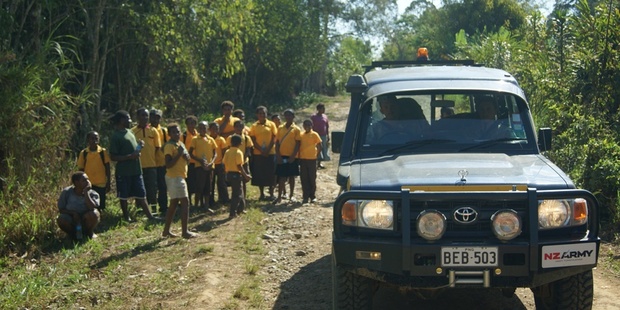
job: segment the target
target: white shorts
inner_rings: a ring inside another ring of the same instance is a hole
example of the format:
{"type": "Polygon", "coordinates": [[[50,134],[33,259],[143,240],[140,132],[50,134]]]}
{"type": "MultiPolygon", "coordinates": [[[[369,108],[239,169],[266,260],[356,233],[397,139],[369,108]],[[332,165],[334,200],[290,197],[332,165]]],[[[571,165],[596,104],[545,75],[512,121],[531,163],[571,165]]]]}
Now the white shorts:
{"type": "Polygon", "coordinates": [[[169,197],[171,199],[175,199],[188,198],[188,190],[186,180],[182,177],[171,177],[165,176],[165,180],[169,197]]]}

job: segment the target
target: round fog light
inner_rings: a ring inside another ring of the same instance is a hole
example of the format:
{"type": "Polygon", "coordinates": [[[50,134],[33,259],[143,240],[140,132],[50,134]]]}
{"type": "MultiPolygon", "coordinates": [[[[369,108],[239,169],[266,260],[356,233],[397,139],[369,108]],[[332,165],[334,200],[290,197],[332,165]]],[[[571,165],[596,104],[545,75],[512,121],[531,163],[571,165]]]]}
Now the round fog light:
{"type": "Polygon", "coordinates": [[[518,214],[513,210],[500,210],[494,214],[491,218],[492,225],[493,231],[497,238],[504,241],[510,240],[516,237],[521,233],[522,229],[521,220],[518,214]]]}
{"type": "Polygon", "coordinates": [[[446,231],[446,217],[441,213],[437,211],[433,210],[428,210],[421,212],[417,218],[417,231],[420,236],[427,240],[431,240],[432,241],[440,239],[446,231]]]}

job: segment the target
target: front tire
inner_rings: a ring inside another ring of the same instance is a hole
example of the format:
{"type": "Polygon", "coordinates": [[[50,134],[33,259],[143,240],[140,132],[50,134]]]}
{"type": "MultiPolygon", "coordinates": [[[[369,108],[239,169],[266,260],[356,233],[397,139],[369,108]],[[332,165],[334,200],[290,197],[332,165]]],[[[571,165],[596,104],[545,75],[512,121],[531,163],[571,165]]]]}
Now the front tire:
{"type": "Polygon", "coordinates": [[[585,272],[566,278],[532,289],[537,310],[558,310],[562,309],[587,310],[592,309],[593,297],[593,278],[592,269],[585,272]]]}
{"type": "Polygon", "coordinates": [[[361,276],[355,274],[338,267],[332,253],[332,285],[333,307],[334,310],[343,310],[364,309],[368,310],[372,309],[372,299],[376,285],[374,280],[361,276]]]}

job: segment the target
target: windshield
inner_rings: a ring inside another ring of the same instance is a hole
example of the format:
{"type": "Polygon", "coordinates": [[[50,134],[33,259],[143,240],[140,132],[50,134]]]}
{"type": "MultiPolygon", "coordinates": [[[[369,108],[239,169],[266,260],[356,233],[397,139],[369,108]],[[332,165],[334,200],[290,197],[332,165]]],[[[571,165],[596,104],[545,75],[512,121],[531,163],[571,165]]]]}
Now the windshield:
{"type": "Polygon", "coordinates": [[[367,128],[362,134],[363,148],[394,152],[406,151],[423,152],[492,152],[504,150],[532,149],[534,144],[531,128],[527,106],[523,100],[510,94],[477,92],[473,93],[440,93],[436,92],[425,94],[420,92],[409,94],[392,94],[379,96],[366,102],[362,109],[362,128],[367,128]]]}

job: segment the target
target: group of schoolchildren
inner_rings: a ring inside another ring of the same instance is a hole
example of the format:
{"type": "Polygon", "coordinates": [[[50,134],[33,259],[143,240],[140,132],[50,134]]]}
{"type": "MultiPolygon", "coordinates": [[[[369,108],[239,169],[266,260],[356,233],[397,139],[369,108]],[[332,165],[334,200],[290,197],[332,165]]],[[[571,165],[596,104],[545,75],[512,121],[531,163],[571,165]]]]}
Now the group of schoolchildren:
{"type": "Polygon", "coordinates": [[[244,123],[245,115],[241,109],[234,110],[234,104],[230,101],[223,101],[220,106],[223,115],[210,123],[189,115],[185,120],[186,130],[182,134],[181,127],[176,123],[169,123],[166,128],[161,126],[162,114],[161,110],[141,108],[137,110],[137,126],[131,127],[131,118],[128,112],[120,110],[111,118],[115,129],[111,137],[109,151],[99,145],[100,135],[94,131],[87,133],[88,147],[81,151],[77,159],[78,171],[71,176],[73,185],[64,189],[58,202],[60,215],[57,220],[60,228],[73,238],[96,237],[93,230],[100,220],[100,211],[106,208],[106,194],[110,189],[110,161],[116,162],[115,176],[117,193],[125,221],[132,221],[128,211],[128,200],[133,198],[149,219],[156,219],[157,204],[161,213],[166,215],[162,237],[176,237],[169,229],[177,207],[181,209],[182,238],[191,238],[197,236],[188,230],[189,206],[194,194],[194,205],[211,213],[216,213],[211,209],[215,204],[215,191],[220,204],[229,204],[229,219],[245,213],[246,183],[252,180],[252,184],[259,187],[261,200],[271,200],[275,205],[288,197],[292,202],[296,175],[301,177],[303,203],[316,202],[316,172],[323,167],[321,160],[329,160],[326,149],[329,127],[324,105],[318,104],[316,114],[303,122],[303,132],[294,122],[294,111],[289,109],[283,112],[286,123],[276,125],[279,115],[272,116],[272,121],[267,119],[267,108],[263,106],[256,108],[257,121],[247,128],[244,123]],[[286,196],[285,182],[289,182],[289,197],[286,196]],[[273,195],[275,185],[278,189],[278,197],[273,195]],[[313,130],[313,119],[317,123],[315,127],[320,133],[313,130]],[[270,196],[265,195],[264,188],[268,188],[270,196]],[[231,186],[230,197],[227,189],[231,186]]]}

